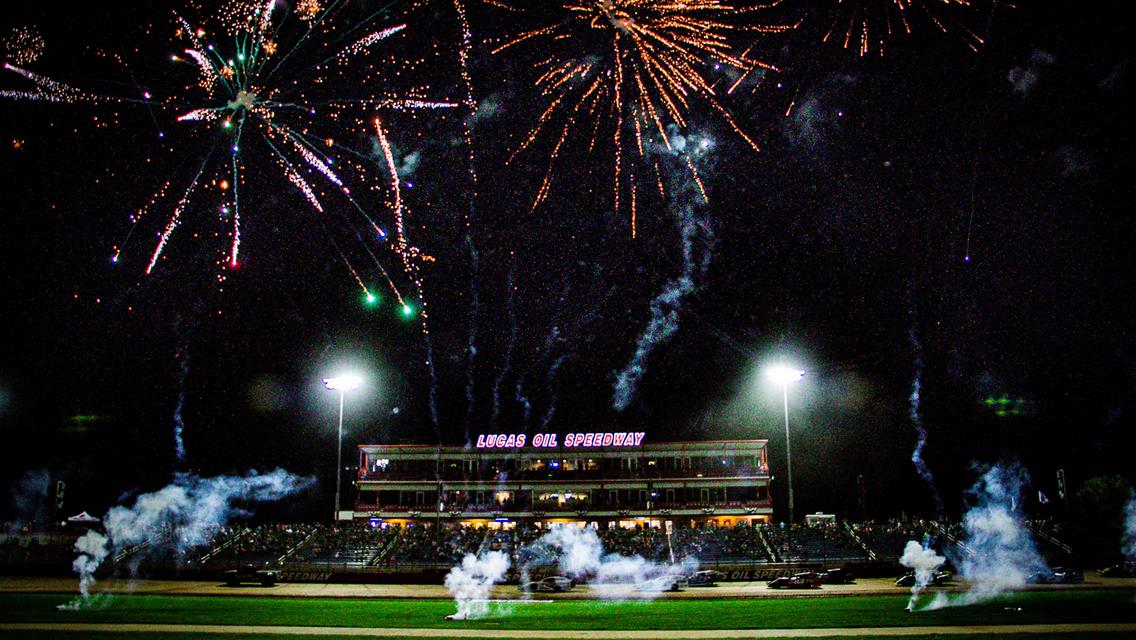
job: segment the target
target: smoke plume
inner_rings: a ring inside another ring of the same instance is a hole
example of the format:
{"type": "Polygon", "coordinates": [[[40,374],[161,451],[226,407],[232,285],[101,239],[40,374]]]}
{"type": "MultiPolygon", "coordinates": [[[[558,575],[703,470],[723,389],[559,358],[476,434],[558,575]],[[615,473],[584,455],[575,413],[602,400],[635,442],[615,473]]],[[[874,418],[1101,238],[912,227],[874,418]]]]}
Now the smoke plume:
{"type": "Polygon", "coordinates": [[[488,597],[494,585],[504,578],[510,565],[509,556],[499,551],[490,551],[481,555],[467,554],[459,565],[452,568],[445,578],[444,585],[455,601],[458,610],[446,619],[459,620],[479,619],[486,616],[490,613],[488,597]]]}
{"type": "Polygon", "coordinates": [[[915,582],[911,588],[911,595],[907,607],[907,611],[914,611],[919,596],[932,581],[935,573],[945,562],[946,558],[938,554],[930,547],[915,541],[908,541],[899,562],[904,566],[914,570],[915,582]]]}
{"type": "Polygon", "coordinates": [[[668,578],[675,575],[692,573],[698,569],[697,559],[687,558],[678,566],[650,561],[638,555],[628,556],[616,553],[606,553],[604,547],[595,530],[568,525],[557,525],[530,546],[557,558],[559,570],[564,574],[579,581],[586,581],[594,592],[607,599],[650,599],[656,597],[669,583],[668,578]]]}
{"type": "Polygon", "coordinates": [[[1125,515],[1124,530],[1122,536],[1122,551],[1126,559],[1130,561],[1136,562],[1136,492],[1132,492],[1125,508],[1125,515]]]}
{"type": "Polygon", "coordinates": [[[280,469],[263,474],[253,471],[243,476],[222,476],[203,478],[187,473],[177,473],[172,483],[157,491],[138,496],[130,506],[120,505],[111,508],[103,519],[106,534],[91,530],[76,542],[75,549],[79,553],[72,566],[80,578],[80,597],[61,608],[80,608],[88,604],[96,570],[107,556],[148,540],[154,541],[161,527],[174,531],[170,543],[180,552],[207,543],[212,531],[236,515],[248,515],[246,511],[234,505],[237,500],[244,502],[272,502],[313,485],[314,478],[296,476],[280,469]]]}
{"type": "MultiPolygon", "coordinates": [[[[694,203],[699,197],[704,203],[705,193],[695,168],[695,161],[708,159],[712,145],[710,139],[705,137],[680,135],[673,127],[669,132],[670,145],[667,152],[675,161],[674,175],[681,176],[680,188],[673,193],[672,209],[680,225],[683,266],[681,274],[668,282],[650,304],[650,318],[646,327],[638,338],[635,351],[630,361],[616,376],[612,405],[615,410],[623,412],[634,397],[639,383],[645,375],[647,360],[655,348],[669,340],[678,330],[680,313],[684,299],[696,289],[695,278],[705,274],[713,254],[714,235],[709,223],[697,214],[694,203]],[[695,247],[700,239],[701,247],[695,247]]],[[[652,152],[659,152],[659,148],[652,148],[652,152]]]]}
{"type": "Polygon", "coordinates": [[[189,372],[189,341],[188,336],[182,340],[176,355],[178,363],[178,390],[177,399],[173,414],[174,430],[175,454],[177,462],[184,463],[186,458],[186,451],[183,438],[184,426],[183,411],[185,403],[186,391],[186,384],[189,372]]]}
{"type": "Polygon", "coordinates": [[[1039,553],[1028,529],[1016,512],[1016,505],[1020,504],[1023,489],[1028,482],[1028,474],[1017,464],[991,466],[980,478],[970,492],[971,506],[964,516],[965,543],[959,558],[953,558],[962,578],[970,584],[968,590],[957,598],[949,599],[941,593],[925,609],[977,604],[994,598],[1009,590],[1025,586],[1028,574],[1047,570],[1046,563],[1039,553]]]}
{"type": "MultiPolygon", "coordinates": [[[[917,440],[911,459],[917,471],[929,487],[936,505],[937,513],[941,514],[943,510],[942,500],[935,486],[933,476],[923,457],[923,453],[927,444],[928,434],[923,421],[921,407],[922,378],[924,366],[923,349],[914,322],[908,332],[908,339],[913,353],[914,369],[911,392],[909,398],[909,414],[911,422],[917,434],[917,440]]],[[[910,315],[914,316],[913,311],[910,315]]]]}

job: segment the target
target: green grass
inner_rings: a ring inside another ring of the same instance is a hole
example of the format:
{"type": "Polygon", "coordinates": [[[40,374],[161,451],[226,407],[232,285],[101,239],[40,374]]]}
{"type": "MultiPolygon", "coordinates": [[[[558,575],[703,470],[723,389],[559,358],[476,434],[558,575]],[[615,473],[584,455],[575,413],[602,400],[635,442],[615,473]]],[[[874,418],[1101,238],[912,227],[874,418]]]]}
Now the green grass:
{"type": "Polygon", "coordinates": [[[607,603],[589,600],[570,600],[514,605],[508,614],[475,621],[457,622],[443,620],[455,608],[450,600],[174,596],[170,595],[122,595],[110,597],[103,607],[77,611],[59,611],[55,608],[72,597],[59,594],[0,594],[0,622],[57,622],[205,624],[365,627],[608,630],[619,629],[733,629],[926,626],[991,624],[1136,623],[1136,605],[1130,592],[1113,590],[1077,590],[1015,593],[982,605],[950,608],[913,614],[905,611],[906,596],[874,596],[814,598],[716,599],[663,599],[653,602],[607,603]]]}

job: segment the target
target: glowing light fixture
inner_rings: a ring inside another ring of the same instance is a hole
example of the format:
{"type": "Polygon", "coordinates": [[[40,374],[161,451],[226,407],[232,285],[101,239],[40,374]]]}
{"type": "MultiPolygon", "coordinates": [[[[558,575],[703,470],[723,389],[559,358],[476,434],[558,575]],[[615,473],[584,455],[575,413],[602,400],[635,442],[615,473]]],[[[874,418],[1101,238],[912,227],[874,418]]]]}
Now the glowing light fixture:
{"type": "Polygon", "coordinates": [[[802,380],[805,371],[782,365],[777,365],[767,369],[766,374],[771,381],[781,385],[783,393],[783,401],[785,424],[787,473],[788,483],[788,508],[790,525],[794,522],[794,497],[792,479],[790,436],[787,394],[788,384],[802,380]]]}
{"type": "Polygon", "coordinates": [[[766,372],[767,377],[772,381],[778,384],[784,385],[801,380],[805,372],[791,367],[783,366],[780,365],[769,368],[766,372]]]}
{"type": "Polygon", "coordinates": [[[343,468],[342,467],[342,442],[344,399],[347,391],[354,390],[360,387],[362,383],[362,378],[356,375],[347,374],[323,379],[323,383],[328,390],[339,392],[338,448],[337,453],[336,478],[335,507],[333,522],[338,521],[341,508],[341,485],[343,468]]]}
{"type": "Polygon", "coordinates": [[[343,375],[335,377],[327,378],[323,379],[324,384],[327,389],[335,391],[348,391],[356,389],[360,387],[362,383],[361,377],[354,375],[343,375]]]}

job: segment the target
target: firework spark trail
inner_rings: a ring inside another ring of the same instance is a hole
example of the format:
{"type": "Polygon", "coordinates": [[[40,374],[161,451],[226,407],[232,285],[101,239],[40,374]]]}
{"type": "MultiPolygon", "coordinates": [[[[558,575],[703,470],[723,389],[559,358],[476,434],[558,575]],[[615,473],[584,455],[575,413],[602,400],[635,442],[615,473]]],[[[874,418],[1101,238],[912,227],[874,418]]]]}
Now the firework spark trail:
{"type": "Polygon", "coordinates": [[[913,24],[915,20],[929,23],[941,33],[948,33],[953,29],[960,33],[964,44],[975,53],[985,42],[985,38],[967,25],[959,14],[974,11],[978,3],[973,0],[835,0],[832,4],[830,27],[822,38],[823,42],[838,41],[844,49],[854,51],[862,57],[874,53],[882,56],[893,38],[911,36],[915,30],[913,24]]]}
{"type": "Polygon", "coordinates": [[[182,213],[188,205],[192,194],[204,172],[209,159],[207,155],[183,196],[176,206],[172,215],[167,224],[153,253],[145,272],[148,276],[152,272],[154,267],[161,255],[171,235],[180,223],[182,213]]]}
{"type": "Polygon", "coordinates": [[[501,408],[500,395],[500,388],[507,377],[511,368],[514,350],[517,337],[517,320],[515,302],[516,286],[515,282],[517,261],[515,255],[511,258],[506,284],[507,291],[506,302],[506,312],[510,327],[508,340],[502,366],[494,382],[492,397],[493,398],[491,424],[496,428],[501,408]]]}
{"type": "Polygon", "coordinates": [[[718,100],[710,69],[723,65],[747,74],[757,69],[776,71],[774,67],[750,55],[750,49],[735,54],[734,40],[746,33],[785,33],[797,25],[770,25],[754,23],[751,16],[778,3],[738,7],[719,0],[566,0],[556,6],[561,18],[557,23],[515,33],[492,51],[496,54],[519,46],[540,47],[541,56],[534,67],[536,87],[549,103],[510,158],[530,148],[547,131],[555,131],[551,149],[543,163],[547,167],[532,204],[534,210],[546,200],[555,182],[557,160],[567,140],[588,139],[589,154],[602,130],[610,134],[612,153],[612,200],[617,211],[624,201],[631,204],[631,235],[636,235],[639,182],[634,176],[630,156],[644,157],[644,130],[654,131],[666,146],[668,125],[685,129],[694,100],[708,105],[751,149],[759,148],[718,100]]]}
{"type": "Polygon", "coordinates": [[[914,465],[921,478],[926,482],[932,493],[938,513],[942,514],[943,506],[941,497],[936,489],[933,476],[923,457],[923,453],[927,443],[928,434],[923,422],[921,407],[922,377],[924,366],[923,348],[914,321],[914,311],[910,310],[909,314],[912,318],[912,325],[908,331],[908,340],[912,350],[914,370],[911,392],[909,398],[909,415],[911,422],[917,433],[917,442],[911,458],[914,465]]]}
{"type": "Polygon", "coordinates": [[[112,258],[112,263],[118,263],[122,253],[129,243],[137,226],[156,203],[165,197],[166,192],[170,186],[170,182],[166,181],[152,196],[150,200],[133,214],[129,218],[131,225],[130,230],[120,246],[114,247],[114,252],[112,258]]]}
{"type": "MultiPolygon", "coordinates": [[[[474,372],[478,326],[478,316],[480,307],[477,283],[479,256],[473,232],[476,219],[476,207],[478,192],[478,179],[473,132],[473,119],[478,109],[474,94],[472,79],[469,69],[469,58],[472,47],[472,36],[463,0],[452,0],[461,31],[461,43],[458,49],[459,68],[465,91],[464,104],[466,111],[462,126],[467,152],[469,187],[465,220],[465,242],[469,256],[470,279],[469,286],[470,303],[468,321],[466,360],[466,392],[467,410],[464,425],[466,445],[471,442],[469,431],[474,410],[474,372]]],[[[518,382],[518,397],[520,397],[520,387],[518,382]]]]}
{"type": "MultiPolygon", "coordinates": [[[[375,116],[374,125],[380,148],[391,177],[391,189],[394,200],[393,209],[395,216],[396,233],[395,238],[395,252],[402,260],[404,272],[409,276],[414,284],[419,306],[418,314],[426,357],[425,364],[429,375],[428,401],[433,425],[437,439],[441,442],[440,422],[437,405],[437,379],[428,321],[429,315],[424,290],[424,284],[418,264],[420,260],[433,260],[410,244],[406,235],[404,213],[401,195],[400,180],[392,150],[379,118],[375,116]]],[[[404,315],[410,315],[414,310],[404,302],[402,307],[404,315]]]]}
{"type": "Polygon", "coordinates": [[[341,59],[358,54],[376,43],[389,37],[405,29],[407,25],[403,24],[369,34],[350,46],[343,52],[339,55],[341,59]]]}
{"type": "Polygon", "coordinates": [[[76,88],[22,68],[5,62],[2,68],[25,78],[35,84],[35,89],[30,91],[24,90],[0,90],[0,97],[9,99],[39,101],[60,103],[93,102],[120,102],[125,100],[117,98],[86,93],[76,88]]]}
{"type": "Polygon", "coordinates": [[[541,430],[546,429],[551,422],[555,414],[558,403],[558,394],[554,392],[559,370],[571,354],[565,353],[557,357],[550,366],[547,372],[545,381],[546,386],[549,390],[549,402],[541,421],[541,430]]]}

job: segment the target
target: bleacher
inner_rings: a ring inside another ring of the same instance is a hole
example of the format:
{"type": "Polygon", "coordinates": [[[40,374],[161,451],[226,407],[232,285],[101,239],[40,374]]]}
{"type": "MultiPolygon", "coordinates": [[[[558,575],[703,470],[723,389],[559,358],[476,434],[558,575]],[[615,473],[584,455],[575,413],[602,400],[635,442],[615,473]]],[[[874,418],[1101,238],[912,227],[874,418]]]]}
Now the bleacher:
{"type": "MultiPolygon", "coordinates": [[[[203,532],[178,530],[166,527],[155,529],[142,543],[114,552],[108,563],[141,576],[149,572],[186,574],[196,571],[214,572],[242,563],[264,564],[305,571],[321,565],[335,571],[354,572],[435,570],[458,563],[468,553],[498,551],[510,554],[513,566],[549,567],[558,561],[556,551],[534,543],[548,530],[520,523],[513,529],[425,524],[373,526],[365,522],[328,524],[275,524],[217,527],[203,532]]],[[[927,542],[942,554],[955,558],[966,553],[962,523],[925,520],[883,522],[804,524],[741,524],[731,527],[674,528],[669,535],[664,529],[640,526],[629,528],[611,527],[597,531],[606,553],[642,557],[655,562],[680,562],[691,558],[708,567],[761,564],[896,563],[908,540],[927,542]]],[[[30,535],[9,535],[0,541],[0,552],[6,565],[34,567],[46,562],[66,568],[74,557],[74,537],[52,538],[30,535]]],[[[1068,555],[1060,541],[1061,530],[1047,522],[1030,524],[1041,547],[1068,555]]]]}

